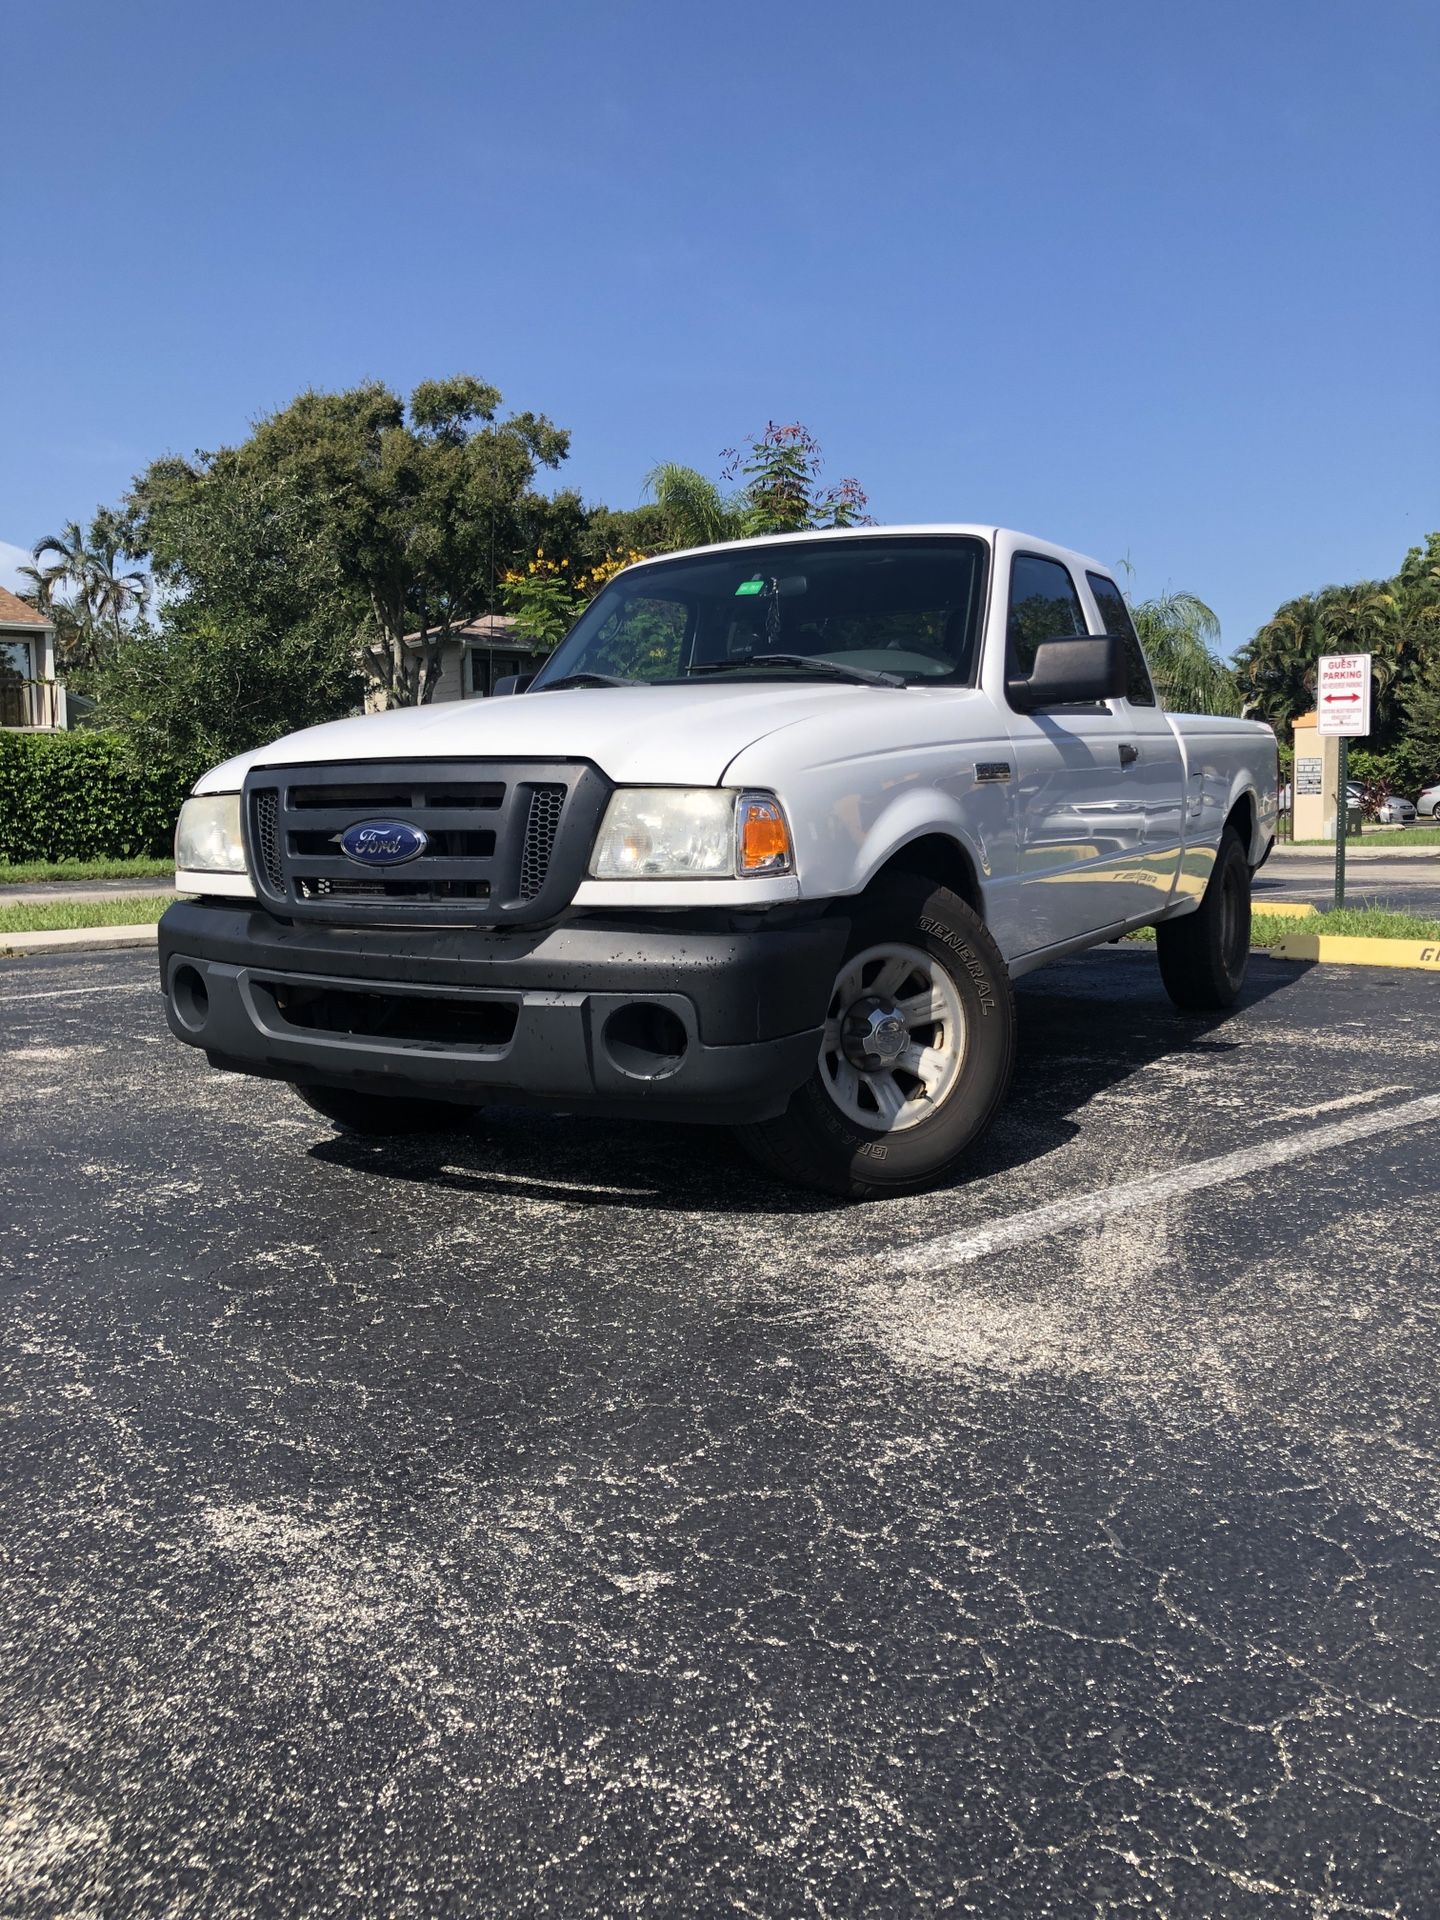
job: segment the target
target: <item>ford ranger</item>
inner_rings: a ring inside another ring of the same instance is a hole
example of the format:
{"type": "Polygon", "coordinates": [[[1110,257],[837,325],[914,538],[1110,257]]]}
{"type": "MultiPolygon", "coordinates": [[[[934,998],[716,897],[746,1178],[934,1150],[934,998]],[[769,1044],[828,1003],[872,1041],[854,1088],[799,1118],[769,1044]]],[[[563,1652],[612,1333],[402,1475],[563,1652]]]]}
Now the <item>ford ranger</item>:
{"type": "Polygon", "coordinates": [[[176,828],[179,900],[160,922],[160,960],[169,1027],[219,1068],[285,1080],[332,1126],[374,1134],[440,1129],[489,1104],[727,1124],[782,1179],[857,1198],[912,1192],[949,1175],[1005,1098],[1015,1042],[1012,980],[1050,961],[1154,924],[1164,987],[1182,1009],[1224,1009],[1240,991],[1248,955],[1251,875],[1271,850],[1277,818],[1277,743],[1264,724],[1164,711],[1116,581],[1097,561],[1013,531],[962,525],[856,529],[755,539],[651,558],[615,576],[533,677],[505,697],[441,704],[322,724],[226,762],[200,780],[176,828]]]}

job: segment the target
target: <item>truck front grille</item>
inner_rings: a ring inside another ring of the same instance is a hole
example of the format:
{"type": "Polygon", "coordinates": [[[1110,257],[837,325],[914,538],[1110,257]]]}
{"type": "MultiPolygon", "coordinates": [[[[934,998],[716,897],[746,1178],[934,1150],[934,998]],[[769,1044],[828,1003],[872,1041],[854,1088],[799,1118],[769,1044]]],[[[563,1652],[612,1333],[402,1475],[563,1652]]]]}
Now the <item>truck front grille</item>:
{"type": "Polygon", "coordinates": [[[256,790],[253,796],[254,848],[259,864],[272,889],[278,891],[283,888],[283,873],[281,865],[278,826],[278,792],[271,788],[256,790]]]}
{"type": "Polygon", "coordinates": [[[584,763],[483,762],[378,763],[373,765],[255,769],[246,780],[244,813],[251,867],[260,895],[273,910],[295,917],[372,925],[395,919],[437,924],[501,924],[545,919],[564,909],[581,879],[610,787],[594,767],[584,763]],[[394,865],[369,864],[344,853],[341,843],[349,828],[367,822],[399,822],[425,836],[422,852],[394,865]]]}
{"type": "Polygon", "coordinates": [[[520,877],[520,893],[524,900],[534,899],[543,888],[561,819],[566,793],[564,786],[538,785],[531,788],[520,877]]]}

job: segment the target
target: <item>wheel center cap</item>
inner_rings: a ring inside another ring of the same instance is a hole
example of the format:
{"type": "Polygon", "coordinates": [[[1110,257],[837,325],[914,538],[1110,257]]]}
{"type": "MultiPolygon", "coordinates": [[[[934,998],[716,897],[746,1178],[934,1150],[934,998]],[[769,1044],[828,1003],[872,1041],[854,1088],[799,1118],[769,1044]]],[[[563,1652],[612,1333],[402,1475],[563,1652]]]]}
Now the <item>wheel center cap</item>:
{"type": "Polygon", "coordinates": [[[850,1063],[864,1072],[891,1067],[909,1044],[909,1033],[903,1018],[893,1003],[875,996],[866,996],[854,1002],[844,1015],[841,1027],[842,1046],[850,1063]]]}

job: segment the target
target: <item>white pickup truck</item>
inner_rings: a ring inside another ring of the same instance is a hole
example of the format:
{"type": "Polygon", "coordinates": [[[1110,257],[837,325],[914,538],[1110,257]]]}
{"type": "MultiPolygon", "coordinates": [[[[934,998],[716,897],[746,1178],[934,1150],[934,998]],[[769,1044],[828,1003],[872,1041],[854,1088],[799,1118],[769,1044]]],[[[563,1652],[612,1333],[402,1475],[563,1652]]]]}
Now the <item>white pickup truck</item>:
{"type": "Polygon", "coordinates": [[[1011,530],[962,525],[851,530],[758,539],[652,558],[614,578],[519,696],[439,705],[321,725],[225,763],[201,779],[177,827],[179,901],[160,922],[160,958],[170,1028],[218,1067],[291,1081],[308,1105],[340,1128],[380,1134],[442,1128],[487,1103],[728,1124],[784,1179],[859,1198],[906,1193],[944,1178],[996,1112],[1010,1077],[1016,1027],[1011,980],[1049,961],[1155,923],[1162,980],[1182,1008],[1223,1009],[1239,993],[1248,954],[1250,879],[1274,843],[1277,743],[1263,724],[1162,711],[1119,589],[1098,562],[1011,530]]]}

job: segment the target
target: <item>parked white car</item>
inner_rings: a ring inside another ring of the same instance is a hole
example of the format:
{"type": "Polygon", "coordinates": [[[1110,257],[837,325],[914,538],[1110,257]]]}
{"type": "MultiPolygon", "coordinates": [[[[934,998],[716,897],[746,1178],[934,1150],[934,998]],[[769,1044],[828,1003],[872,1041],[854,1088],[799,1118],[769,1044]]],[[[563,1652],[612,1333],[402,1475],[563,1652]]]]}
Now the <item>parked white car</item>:
{"type": "Polygon", "coordinates": [[[1180,1007],[1221,1010],[1240,992],[1248,954],[1251,873],[1269,854],[1276,827],[1277,743],[1262,723],[1163,712],[1115,579],[1097,562],[1028,535],[978,526],[922,526],[769,538],[656,557],[617,575],[519,697],[434,706],[320,726],[225,763],[201,780],[177,827],[179,902],[161,922],[161,963],[170,1028],[222,1068],[290,1080],[311,1107],[343,1128],[383,1134],[456,1123],[457,1108],[492,1103],[731,1124],[781,1178],[856,1197],[909,1192],[949,1174],[1004,1100],[1016,1042],[1011,980],[1048,962],[1154,923],[1163,982],[1180,1007]]]}
{"type": "Polygon", "coordinates": [[[1416,806],[1417,817],[1440,818],[1440,783],[1423,789],[1417,797],[1416,806]]]}
{"type": "Polygon", "coordinates": [[[1388,825],[1404,825],[1413,824],[1418,816],[1415,804],[1405,797],[1391,794],[1384,797],[1377,809],[1376,819],[1379,824],[1388,825]]]}

